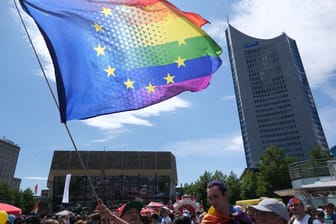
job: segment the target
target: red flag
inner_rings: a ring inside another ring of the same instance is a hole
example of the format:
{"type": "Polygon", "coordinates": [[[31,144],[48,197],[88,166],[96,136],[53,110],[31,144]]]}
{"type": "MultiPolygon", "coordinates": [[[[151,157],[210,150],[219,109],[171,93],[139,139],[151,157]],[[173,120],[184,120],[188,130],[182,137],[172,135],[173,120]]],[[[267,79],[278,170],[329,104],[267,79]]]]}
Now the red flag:
{"type": "Polygon", "coordinates": [[[34,193],[36,196],[38,188],[38,184],[36,184],[34,188],[34,193]]]}

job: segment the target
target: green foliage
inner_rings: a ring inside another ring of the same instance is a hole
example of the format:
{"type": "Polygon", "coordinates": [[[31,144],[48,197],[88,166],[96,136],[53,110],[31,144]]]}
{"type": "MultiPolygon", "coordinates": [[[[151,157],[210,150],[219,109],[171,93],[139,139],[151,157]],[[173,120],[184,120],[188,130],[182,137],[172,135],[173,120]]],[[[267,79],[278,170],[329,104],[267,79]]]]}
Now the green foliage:
{"type": "Polygon", "coordinates": [[[230,201],[231,205],[232,204],[236,203],[234,202],[240,199],[240,193],[241,191],[240,184],[241,186],[240,181],[236,175],[231,171],[229,176],[226,176],[224,180],[224,182],[227,188],[229,189],[230,201]]]}
{"type": "MultiPolygon", "coordinates": [[[[208,182],[212,180],[222,180],[228,188],[230,195],[230,201],[233,205],[237,200],[250,199],[264,197],[279,197],[273,193],[275,192],[273,191],[292,188],[290,176],[288,167],[291,163],[295,162],[295,158],[287,157],[282,149],[275,146],[271,146],[266,148],[264,153],[259,162],[256,169],[247,169],[239,180],[237,177],[232,171],[229,176],[225,175],[220,171],[217,171],[213,174],[207,170],[195,183],[186,184],[183,192],[192,195],[196,195],[198,200],[202,203],[205,209],[208,209],[210,205],[207,199],[206,190],[208,182]]],[[[312,166],[321,159],[327,159],[330,157],[329,152],[318,147],[311,150],[311,156],[313,160],[309,162],[312,166]]]]}
{"type": "Polygon", "coordinates": [[[329,152],[328,151],[323,149],[319,146],[311,150],[310,155],[313,160],[315,160],[325,158],[329,158],[330,156],[329,152]]]}
{"type": "Polygon", "coordinates": [[[289,173],[288,166],[290,163],[294,162],[294,159],[286,157],[285,154],[281,148],[275,146],[271,146],[266,148],[264,154],[260,159],[258,166],[260,170],[257,175],[257,181],[258,185],[257,192],[257,196],[267,196],[271,197],[276,196],[273,191],[282,189],[286,189],[291,188],[291,181],[289,173]]]}
{"type": "Polygon", "coordinates": [[[256,190],[258,186],[257,178],[257,174],[255,170],[247,169],[244,174],[241,178],[241,187],[240,198],[242,199],[253,198],[257,198],[257,194],[256,190]]]}
{"type": "Polygon", "coordinates": [[[32,209],[34,205],[34,201],[33,194],[32,190],[30,189],[29,188],[23,191],[15,190],[10,189],[9,185],[7,183],[3,183],[1,184],[0,185],[0,201],[11,204],[22,209],[23,214],[28,214],[32,209]]]}
{"type": "Polygon", "coordinates": [[[0,186],[0,200],[3,201],[12,202],[14,200],[15,196],[15,195],[14,191],[10,189],[9,185],[6,183],[1,183],[0,186]]]}
{"type": "Polygon", "coordinates": [[[206,194],[207,185],[210,181],[215,180],[219,180],[225,183],[229,190],[230,196],[230,202],[233,203],[237,200],[238,200],[240,193],[240,182],[236,175],[232,172],[231,171],[230,176],[228,176],[224,175],[221,171],[216,170],[213,174],[211,172],[207,171],[201,176],[199,178],[195,183],[187,184],[184,185],[183,192],[184,194],[195,195],[198,201],[202,203],[205,209],[207,209],[210,207],[210,203],[207,199],[207,192],[206,194]]]}

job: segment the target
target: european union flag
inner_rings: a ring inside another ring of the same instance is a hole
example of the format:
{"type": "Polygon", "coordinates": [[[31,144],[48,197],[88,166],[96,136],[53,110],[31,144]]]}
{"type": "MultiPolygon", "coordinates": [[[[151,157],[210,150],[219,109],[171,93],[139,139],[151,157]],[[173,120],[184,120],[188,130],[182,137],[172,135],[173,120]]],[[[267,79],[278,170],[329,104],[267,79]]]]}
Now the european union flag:
{"type": "Polygon", "coordinates": [[[45,40],[54,64],[61,118],[62,123],[73,119],[84,119],[100,115],[142,108],[165,100],[185,91],[200,91],[208,86],[211,76],[221,65],[220,55],[221,49],[199,26],[207,22],[197,14],[183,12],[165,0],[52,0],[20,0],[22,7],[34,20],[38,26],[45,40]]]}

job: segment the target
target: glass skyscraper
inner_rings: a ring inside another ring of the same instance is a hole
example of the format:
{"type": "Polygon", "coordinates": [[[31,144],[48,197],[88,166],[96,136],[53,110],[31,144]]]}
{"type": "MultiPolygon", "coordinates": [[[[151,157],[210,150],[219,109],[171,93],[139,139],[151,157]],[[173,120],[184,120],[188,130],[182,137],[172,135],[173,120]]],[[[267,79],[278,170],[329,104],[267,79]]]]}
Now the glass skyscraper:
{"type": "Polygon", "coordinates": [[[226,33],[226,37],[237,104],[244,147],[247,166],[249,168],[255,167],[267,146],[273,145],[282,148],[287,156],[293,157],[300,161],[310,159],[310,151],[319,146],[323,149],[328,150],[328,146],[301,59],[295,40],[292,39],[284,33],[279,36],[272,39],[260,39],[249,36],[239,31],[229,24],[226,33]]]}

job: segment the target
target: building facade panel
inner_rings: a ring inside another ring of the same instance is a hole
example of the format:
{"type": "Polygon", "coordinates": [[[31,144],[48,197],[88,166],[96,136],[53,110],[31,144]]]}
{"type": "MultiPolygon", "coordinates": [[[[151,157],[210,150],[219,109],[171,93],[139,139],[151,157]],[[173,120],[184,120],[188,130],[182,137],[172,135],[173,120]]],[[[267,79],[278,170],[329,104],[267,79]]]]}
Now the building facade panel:
{"type": "MultiPolygon", "coordinates": [[[[130,151],[78,151],[85,165],[96,194],[106,202],[109,206],[113,207],[123,202],[137,198],[142,198],[143,202],[156,201],[161,201],[166,203],[175,198],[175,188],[178,182],[177,178],[176,163],[174,155],[170,152],[152,152],[130,151]]],[[[49,196],[52,202],[49,206],[49,211],[56,211],[61,208],[66,174],[71,174],[71,178],[69,192],[69,207],[73,207],[79,205],[93,209],[94,204],[93,199],[94,194],[85,171],[80,165],[77,153],[73,151],[55,151],[53,157],[48,180],[49,196]]]]}
{"type": "Polygon", "coordinates": [[[226,35],[238,111],[247,165],[248,168],[255,167],[267,146],[274,145],[283,148],[287,156],[296,157],[299,161],[305,160],[310,158],[310,151],[314,148],[319,146],[328,151],[328,146],[326,140],[308,82],[298,50],[295,41],[287,36],[285,33],[273,39],[260,39],[245,35],[230,25],[226,31],[226,35]]]}
{"type": "Polygon", "coordinates": [[[4,183],[8,184],[10,188],[18,190],[20,186],[21,180],[22,179],[16,178],[14,176],[16,167],[20,150],[19,146],[13,142],[5,138],[1,139],[0,140],[0,184],[4,183]]]}

